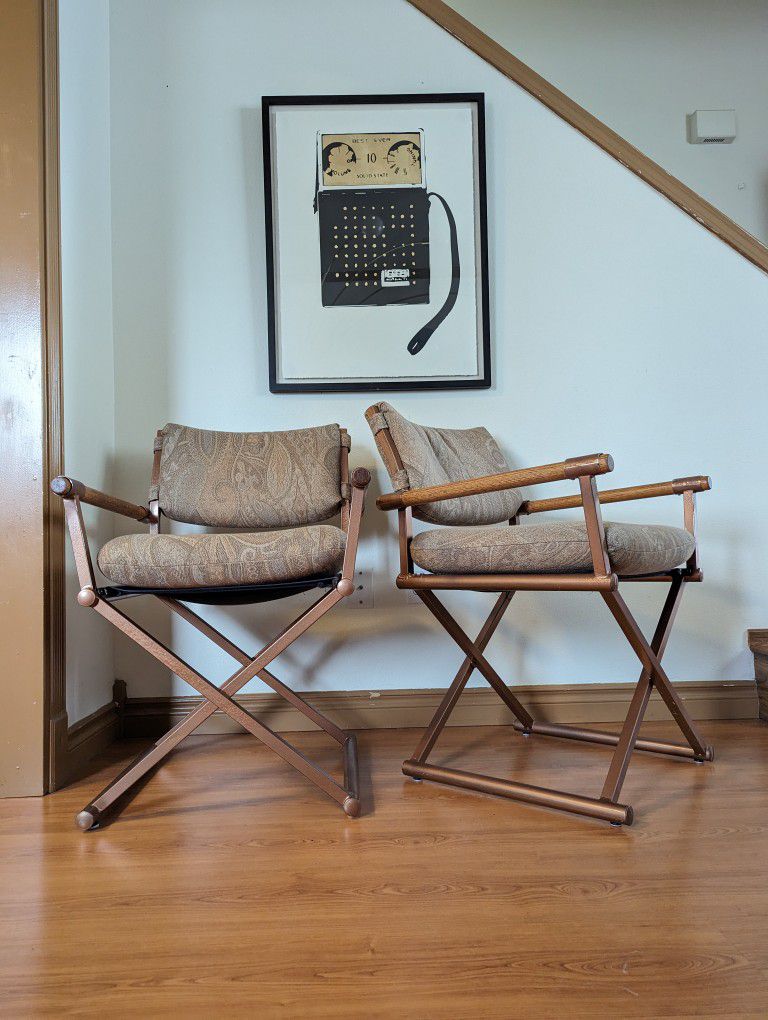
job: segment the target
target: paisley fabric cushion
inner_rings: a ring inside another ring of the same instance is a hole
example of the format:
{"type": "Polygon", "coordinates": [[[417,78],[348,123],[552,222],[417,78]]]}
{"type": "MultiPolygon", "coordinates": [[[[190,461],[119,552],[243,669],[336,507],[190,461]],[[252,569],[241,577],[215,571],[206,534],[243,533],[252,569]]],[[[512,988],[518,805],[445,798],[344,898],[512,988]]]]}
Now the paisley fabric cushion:
{"type": "MultiPolygon", "coordinates": [[[[414,537],[411,547],[414,562],[425,570],[439,574],[532,573],[580,573],[593,571],[585,523],[564,521],[491,528],[449,528],[426,531],[414,537]]],[[[621,575],[644,574],[665,571],[684,564],[694,551],[694,539],[686,530],[668,526],[613,523],[606,522],[605,529],[609,557],[614,571],[621,575]]]]}
{"type": "MultiPolygon", "coordinates": [[[[504,472],[510,469],[494,438],[485,428],[453,429],[422,426],[408,420],[386,402],[380,402],[378,408],[401,458],[405,473],[404,480],[391,475],[393,487],[414,489],[504,472]]],[[[477,525],[499,523],[514,517],[523,499],[516,489],[448,500],[413,508],[414,516],[433,523],[451,525],[477,525]]],[[[375,418],[369,422],[375,433],[377,426],[375,418]]]]}
{"type": "Polygon", "coordinates": [[[137,534],[118,537],[106,543],[99,553],[98,564],[101,571],[113,583],[132,587],[191,588],[213,586],[247,585],[332,575],[341,569],[346,540],[344,532],[332,525],[316,525],[295,529],[271,532],[232,534],[149,535],[137,534]]]}
{"type": "Polygon", "coordinates": [[[338,424],[281,432],[237,433],[204,430],[168,423],[161,432],[162,446],[159,484],[156,496],[164,514],[174,520],[203,525],[238,528],[290,527],[327,520],[339,510],[341,503],[340,457],[341,435],[338,424]]]}

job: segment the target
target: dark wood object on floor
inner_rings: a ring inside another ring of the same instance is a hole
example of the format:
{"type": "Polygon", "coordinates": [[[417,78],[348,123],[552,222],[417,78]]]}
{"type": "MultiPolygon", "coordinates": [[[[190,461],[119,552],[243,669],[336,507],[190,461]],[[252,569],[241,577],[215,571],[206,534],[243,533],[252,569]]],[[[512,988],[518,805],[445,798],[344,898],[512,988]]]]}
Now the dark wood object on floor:
{"type": "MultiPolygon", "coordinates": [[[[601,453],[567,459],[561,462],[382,495],[376,501],[381,510],[398,510],[401,571],[396,579],[397,588],[413,589],[466,656],[414,754],[403,763],[403,773],[416,780],[429,780],[603,819],[615,825],[632,825],[633,807],[618,800],[634,749],[701,762],[714,760],[713,746],[707,745],[661,664],[685,585],[702,579],[696,543],[695,494],[712,487],[708,476],[697,476],[599,493],[595,478],[614,469],[611,455],[601,453]],[[484,650],[516,591],[598,591],[643,666],[621,733],[613,734],[568,726],[537,723],[485,658],[484,650]],[[523,503],[510,524],[516,526],[520,515],[570,507],[583,509],[593,573],[567,574],[436,574],[415,572],[411,552],[412,508],[446,500],[562,480],[578,481],[579,495],[523,503]],[[429,764],[428,757],[475,668],[510,709],[517,727],[525,737],[535,734],[615,746],[608,773],[598,798],[429,764]],[[656,574],[619,578],[611,567],[600,503],[680,494],[683,499],[684,526],[694,538],[694,549],[685,567],[656,574]],[[438,590],[498,591],[499,598],[475,641],[471,640],[435,595],[438,590]],[[669,590],[651,643],[646,640],[619,591],[619,581],[668,582],[669,590]],[[638,735],[651,694],[656,688],[684,736],[686,744],[638,741],[638,735]]],[[[391,476],[405,476],[404,463],[378,403],[365,411],[369,423],[376,422],[374,439],[391,476]]]]}
{"type": "Polygon", "coordinates": [[[755,664],[755,675],[757,687],[760,719],[768,722],[768,629],[750,629],[748,633],[749,648],[753,652],[755,664]]]}

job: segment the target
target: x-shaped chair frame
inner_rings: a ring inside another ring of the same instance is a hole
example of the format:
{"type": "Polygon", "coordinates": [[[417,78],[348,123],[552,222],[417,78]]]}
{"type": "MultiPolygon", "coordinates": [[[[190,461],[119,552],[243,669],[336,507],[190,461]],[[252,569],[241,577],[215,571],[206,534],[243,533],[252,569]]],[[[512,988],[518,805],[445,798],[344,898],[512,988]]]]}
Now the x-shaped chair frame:
{"type": "MultiPolygon", "coordinates": [[[[397,588],[414,590],[466,656],[411,758],[403,763],[403,773],[416,780],[428,780],[603,819],[615,825],[632,825],[634,809],[618,800],[634,749],[704,762],[714,760],[713,748],[705,743],[661,663],[686,583],[702,581],[696,545],[686,567],[650,575],[622,577],[620,581],[667,582],[670,586],[651,643],[647,641],[618,590],[620,578],[611,569],[600,504],[678,494],[683,496],[685,528],[696,538],[695,493],[711,488],[710,478],[701,476],[598,492],[595,477],[613,470],[611,455],[595,454],[530,468],[440,485],[385,494],[376,500],[380,510],[398,510],[400,553],[400,572],[396,580],[397,588]],[[620,734],[537,721],[512,692],[483,654],[516,591],[524,590],[598,591],[643,666],[620,734]],[[591,574],[514,574],[443,575],[415,572],[410,547],[412,535],[412,507],[454,498],[565,480],[578,480],[580,494],[525,502],[509,525],[518,525],[520,515],[570,508],[583,507],[593,569],[591,574]],[[527,736],[535,734],[613,746],[615,750],[599,797],[590,797],[430,764],[427,759],[475,668],[512,712],[515,729],[527,736]],[[472,641],[435,595],[436,590],[467,590],[500,593],[476,640],[472,641]],[[685,744],[639,738],[639,732],[653,688],[657,689],[685,738],[685,744]]],[[[377,446],[392,476],[403,473],[403,464],[388,427],[376,431],[377,446]]],[[[379,409],[375,405],[366,414],[370,421],[379,409]]]]}
{"type": "MultiPolygon", "coordinates": [[[[269,664],[335,606],[354,591],[354,570],[366,489],[370,481],[370,473],[362,467],[348,473],[348,435],[342,430],[341,460],[342,498],[341,523],[347,537],[340,577],[329,579],[330,589],[252,657],[247,654],[186,605],[182,599],[154,591],[154,596],[212,641],[241,665],[219,688],[113,605],[115,600],[125,595],[110,596],[110,588],[97,588],[81,506],[84,502],[149,525],[152,533],[159,531],[160,513],[156,499],[147,508],[113,497],[65,476],[56,477],[51,484],[52,491],[64,499],[65,515],[71,539],[80,588],[77,598],[80,605],[91,608],[189,684],[203,697],[204,701],[132,761],[75,817],[78,827],[85,830],[98,826],[107,811],[114,808],[120,798],[217,710],[229,716],[338,803],[349,817],[356,817],[360,811],[357,745],[355,735],[345,732],[267,670],[269,664]],[[344,783],[340,783],[277,733],[251,715],[233,698],[248,682],[257,677],[326,733],[343,748],[344,783]]],[[[153,485],[158,478],[160,454],[156,447],[153,474],[153,485]]]]}

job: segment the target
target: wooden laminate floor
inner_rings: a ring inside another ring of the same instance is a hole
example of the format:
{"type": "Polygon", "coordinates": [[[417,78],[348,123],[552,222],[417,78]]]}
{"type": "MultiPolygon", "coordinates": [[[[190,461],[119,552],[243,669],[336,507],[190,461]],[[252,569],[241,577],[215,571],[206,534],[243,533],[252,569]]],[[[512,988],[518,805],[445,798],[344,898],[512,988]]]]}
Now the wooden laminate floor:
{"type": "MultiPolygon", "coordinates": [[[[369,731],[360,737],[365,814],[353,821],[250,737],[193,737],[156,773],[111,825],[84,835],[74,828],[73,815],[139,745],[118,745],[89,779],[43,800],[0,801],[0,1015],[22,1017],[76,1013],[101,1016],[412,1017],[766,1017],[768,1013],[768,727],[755,721],[705,725],[718,757],[712,766],[636,754],[622,798],[636,807],[635,826],[623,828],[403,778],[398,767],[416,742],[416,731],[369,731]]],[[[598,792],[609,755],[605,749],[542,738],[525,741],[506,727],[446,730],[433,759],[588,793],[598,792]]],[[[335,769],[338,759],[324,736],[303,733],[295,741],[335,769]]],[[[654,724],[647,733],[672,737],[672,727],[654,724]]]]}

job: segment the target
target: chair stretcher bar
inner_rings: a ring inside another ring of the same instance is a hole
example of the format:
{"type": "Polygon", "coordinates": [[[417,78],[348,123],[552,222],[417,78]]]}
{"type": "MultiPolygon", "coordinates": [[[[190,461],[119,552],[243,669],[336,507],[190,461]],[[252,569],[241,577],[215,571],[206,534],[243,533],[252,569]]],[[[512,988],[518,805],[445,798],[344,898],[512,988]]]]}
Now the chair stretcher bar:
{"type": "Polygon", "coordinates": [[[600,576],[592,574],[558,574],[546,575],[524,574],[486,574],[474,575],[452,574],[401,574],[396,579],[396,586],[400,589],[425,590],[467,590],[493,592],[527,590],[587,591],[611,591],[617,588],[618,580],[615,574],[600,576]]]}
{"type": "Polygon", "coordinates": [[[550,789],[445,767],[407,760],[403,763],[402,773],[412,778],[426,780],[557,809],[604,820],[616,825],[632,825],[633,811],[631,806],[550,789]]]}
{"type": "MultiPolygon", "coordinates": [[[[538,735],[569,739],[585,742],[613,746],[618,746],[620,735],[604,731],[554,724],[534,722],[530,728],[530,732],[538,735]]],[[[635,749],[653,753],[664,754],[689,759],[710,761],[714,760],[714,752],[712,747],[708,745],[703,760],[692,747],[661,740],[638,738],[632,743],[635,749]]],[[[511,725],[520,732],[525,732],[525,728],[515,719],[511,725]]]]}

